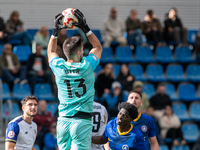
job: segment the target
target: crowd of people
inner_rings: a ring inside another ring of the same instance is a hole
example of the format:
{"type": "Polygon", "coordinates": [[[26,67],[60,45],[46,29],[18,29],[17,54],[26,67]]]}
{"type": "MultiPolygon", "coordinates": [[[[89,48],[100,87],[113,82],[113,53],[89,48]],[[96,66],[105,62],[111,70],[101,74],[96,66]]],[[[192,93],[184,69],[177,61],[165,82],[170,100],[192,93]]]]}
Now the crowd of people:
{"type": "MultiPolygon", "coordinates": [[[[158,85],[157,93],[148,99],[147,95],[143,91],[143,82],[137,81],[133,75],[131,75],[127,64],[121,64],[120,74],[114,78],[113,69],[113,64],[107,63],[97,76],[95,84],[95,96],[98,103],[94,102],[93,105],[94,111],[92,120],[93,122],[93,133],[92,142],[95,144],[105,144],[104,147],[107,147],[106,143],[109,142],[109,148],[117,148],[119,145],[119,140],[115,141],[119,137],[123,142],[122,134],[131,128],[129,135],[132,143],[128,143],[128,147],[134,146],[137,149],[158,149],[158,143],[163,143],[166,138],[172,138],[172,145],[183,145],[187,144],[183,137],[181,129],[181,120],[172,112],[172,104],[169,96],[165,94],[166,87],[162,83],[158,85]],[[113,138],[113,134],[118,130],[119,134],[113,138]],[[94,133],[101,131],[101,134],[94,133]],[[102,109],[98,113],[98,108],[102,109]],[[107,124],[110,119],[112,121],[107,124]]],[[[93,62],[92,68],[87,68],[92,74],[99,62],[101,55],[93,49],[91,50],[88,58],[82,60],[83,54],[82,50],[73,60],[71,56],[75,54],[68,53],[65,47],[67,44],[65,40],[67,37],[66,29],[60,29],[55,25],[53,32],[53,36],[50,43],[56,45],[55,52],[53,47],[51,52],[47,52],[50,36],[47,28],[43,25],[35,36],[33,42],[27,32],[23,30],[23,24],[19,17],[19,13],[15,11],[11,13],[9,20],[4,24],[2,17],[0,20],[0,40],[5,42],[3,52],[0,58],[0,62],[1,76],[4,82],[9,83],[12,92],[12,84],[30,84],[32,94],[34,94],[34,88],[39,78],[44,82],[50,84],[55,95],[57,96],[59,90],[63,90],[58,78],[62,76],[59,67],[64,65],[66,59],[72,63],[85,61],[88,64],[93,62]],[[9,44],[9,40],[21,40],[21,44],[28,45],[33,48],[34,53],[30,55],[26,64],[21,64],[18,58],[12,51],[13,45],[9,44]],[[56,86],[54,82],[58,82],[60,85],[56,86]],[[48,67],[47,54],[50,67],[48,67]],[[54,76],[57,76],[57,81],[55,81],[54,76]],[[55,38],[57,43],[53,43],[55,38]]],[[[133,44],[137,46],[145,45],[144,35],[148,41],[153,41],[156,46],[164,46],[174,40],[177,45],[187,45],[187,29],[183,27],[180,19],[177,14],[177,8],[172,8],[167,14],[164,23],[165,27],[163,29],[161,23],[152,10],[148,10],[142,22],[137,16],[137,10],[131,10],[124,26],[123,21],[117,17],[117,8],[111,8],[109,17],[103,26],[104,40],[103,47],[110,47],[113,41],[117,41],[122,46],[129,44],[133,44]],[[127,40],[124,36],[124,32],[127,32],[127,40]]],[[[38,100],[34,97],[28,97],[22,100],[22,108],[25,115],[17,118],[9,124],[7,132],[6,140],[16,142],[19,133],[18,129],[22,120],[28,117],[26,109],[31,99],[34,106],[35,116],[31,118],[29,123],[33,121],[38,125],[34,137],[36,139],[35,143],[39,145],[40,149],[53,150],[58,150],[56,134],[57,119],[58,113],[52,114],[46,110],[47,104],[45,100],[38,100]],[[18,133],[13,136],[13,132],[18,133]],[[38,102],[38,111],[36,109],[38,102]],[[15,129],[12,127],[18,127],[15,129]]],[[[83,38],[83,43],[89,50],[92,47],[98,47],[97,41],[96,37],[88,38],[91,34],[85,24],[80,27],[79,35],[83,38]]],[[[63,83],[68,91],[68,97],[73,96],[71,88],[76,81],[83,90],[83,93],[75,91],[75,96],[79,98],[86,93],[86,89],[85,80],[75,80],[71,83],[68,79],[63,83]]],[[[195,50],[197,54],[197,60],[200,56],[199,51],[200,31],[196,37],[195,50]]],[[[61,125],[65,120],[59,119],[59,134],[65,134],[60,131],[69,130],[61,125]]],[[[65,113],[64,106],[59,113],[64,116],[73,114],[75,110],[65,113]]],[[[92,145],[93,148],[101,149],[103,146],[92,145]]],[[[63,141],[60,136],[58,143],[61,145],[63,141]]],[[[63,147],[71,147],[68,145],[63,145],[63,147]]],[[[58,99],[64,99],[63,95],[58,99]]],[[[87,111],[92,110],[86,107],[87,111]]],[[[90,80],[95,80],[90,76],[90,80]]],[[[36,127],[32,123],[34,130],[36,127]]],[[[75,40],[81,41],[79,38],[75,40]]],[[[72,119],[69,116],[68,120],[72,119]]],[[[87,132],[85,128],[84,133],[87,132]]],[[[80,105],[80,109],[83,109],[80,105]]],[[[122,141],[120,144],[124,144],[122,141]]]]}

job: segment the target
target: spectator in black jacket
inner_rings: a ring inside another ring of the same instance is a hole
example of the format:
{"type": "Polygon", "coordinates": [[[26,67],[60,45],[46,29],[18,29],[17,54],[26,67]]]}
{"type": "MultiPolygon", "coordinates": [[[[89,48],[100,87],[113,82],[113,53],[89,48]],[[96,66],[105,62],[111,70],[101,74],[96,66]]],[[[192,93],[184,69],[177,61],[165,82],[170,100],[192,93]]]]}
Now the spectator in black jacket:
{"type": "Polygon", "coordinates": [[[172,104],[169,96],[165,94],[166,89],[165,85],[161,83],[158,87],[157,94],[156,94],[150,98],[150,105],[154,108],[155,112],[154,110],[154,116],[158,119],[163,115],[164,111],[164,110],[167,105],[172,106],[172,104]]]}
{"type": "Polygon", "coordinates": [[[183,26],[181,22],[181,20],[178,16],[177,13],[177,9],[175,8],[171,8],[168,14],[167,18],[164,22],[165,26],[165,39],[168,43],[171,40],[175,40],[175,41],[177,45],[181,43],[182,40],[183,44],[186,44],[187,42],[187,29],[185,28],[183,28],[183,26]]]}
{"type": "Polygon", "coordinates": [[[28,77],[30,77],[31,78],[30,83],[31,89],[33,94],[34,90],[34,87],[37,81],[37,77],[41,77],[45,80],[44,81],[48,83],[52,86],[53,84],[52,77],[52,73],[49,71],[47,71],[47,65],[45,57],[41,54],[42,48],[42,46],[38,44],[36,46],[36,53],[29,56],[28,62],[27,63],[28,77]]]}
{"type": "Polygon", "coordinates": [[[194,50],[196,54],[197,62],[200,63],[200,28],[199,26],[199,30],[196,37],[194,45],[194,50]]]}
{"type": "Polygon", "coordinates": [[[5,31],[5,26],[4,21],[2,17],[0,17],[0,41],[7,42],[7,35],[5,31]]]}

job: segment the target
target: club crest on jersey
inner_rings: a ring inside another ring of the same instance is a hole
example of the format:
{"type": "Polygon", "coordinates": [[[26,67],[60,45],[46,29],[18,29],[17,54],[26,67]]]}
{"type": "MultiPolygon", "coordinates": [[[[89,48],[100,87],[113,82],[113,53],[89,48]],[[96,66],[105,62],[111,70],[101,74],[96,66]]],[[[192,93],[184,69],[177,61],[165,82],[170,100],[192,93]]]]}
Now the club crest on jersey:
{"type": "Polygon", "coordinates": [[[8,136],[9,138],[13,138],[15,136],[15,132],[13,131],[9,131],[8,136]]]}
{"type": "Polygon", "coordinates": [[[145,132],[147,131],[147,126],[143,125],[141,128],[142,131],[145,132]]]}
{"type": "Polygon", "coordinates": [[[123,145],[122,150],[129,150],[129,147],[127,145],[123,145]]]}

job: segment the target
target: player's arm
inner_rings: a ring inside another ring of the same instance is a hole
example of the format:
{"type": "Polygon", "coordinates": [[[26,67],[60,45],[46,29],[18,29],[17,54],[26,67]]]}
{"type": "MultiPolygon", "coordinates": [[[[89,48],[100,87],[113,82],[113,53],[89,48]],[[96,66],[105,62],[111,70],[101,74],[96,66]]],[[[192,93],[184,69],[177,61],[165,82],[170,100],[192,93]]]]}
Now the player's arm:
{"type": "Polygon", "coordinates": [[[14,148],[16,144],[17,143],[10,142],[6,141],[8,142],[5,142],[5,150],[14,150],[14,148]]]}
{"type": "Polygon", "coordinates": [[[59,20],[63,17],[62,13],[61,13],[57,15],[56,14],[54,22],[54,26],[51,38],[50,39],[47,50],[48,60],[49,64],[54,57],[58,57],[58,54],[56,53],[57,45],[57,40],[58,34],[61,29],[65,28],[64,26],[60,24],[59,20]]]}
{"type": "Polygon", "coordinates": [[[95,144],[104,144],[108,142],[108,140],[103,137],[105,136],[92,136],[92,143],[95,144]]]}
{"type": "Polygon", "coordinates": [[[77,22],[73,22],[73,26],[74,25],[78,27],[85,33],[93,47],[91,51],[90,50],[90,54],[93,54],[100,60],[102,52],[102,48],[101,44],[98,39],[95,35],[94,32],[93,34],[86,22],[86,20],[83,14],[80,10],[76,9],[74,12],[74,15],[77,17],[79,21],[77,22]]]}
{"type": "Polygon", "coordinates": [[[159,150],[159,145],[157,141],[156,136],[152,137],[149,137],[150,144],[151,146],[151,150],[159,150]]]}
{"type": "Polygon", "coordinates": [[[32,150],[36,150],[33,146],[32,149],[32,150]]]}

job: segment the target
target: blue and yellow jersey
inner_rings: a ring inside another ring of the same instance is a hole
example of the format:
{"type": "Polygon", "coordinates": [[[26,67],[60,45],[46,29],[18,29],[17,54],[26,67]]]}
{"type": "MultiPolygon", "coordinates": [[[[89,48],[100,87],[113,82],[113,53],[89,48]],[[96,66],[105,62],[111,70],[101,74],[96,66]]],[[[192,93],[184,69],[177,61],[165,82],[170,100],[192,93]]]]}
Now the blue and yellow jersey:
{"type": "Polygon", "coordinates": [[[149,150],[149,142],[148,138],[151,137],[152,137],[156,136],[155,131],[155,126],[153,118],[144,114],[139,113],[138,117],[134,120],[131,122],[135,127],[141,131],[144,137],[145,142],[149,150]]]}
{"type": "Polygon", "coordinates": [[[94,86],[95,79],[94,76],[94,71],[96,67],[99,63],[99,59],[93,54],[91,54],[86,57],[83,57],[82,61],[79,63],[70,63],[61,58],[57,57],[53,58],[51,62],[50,61],[50,66],[54,74],[55,74],[56,82],[58,90],[58,97],[60,102],[59,107],[59,116],[74,116],[78,111],[90,113],[93,111],[93,107],[94,91],[95,93],[94,86]]]}
{"type": "Polygon", "coordinates": [[[114,118],[116,119],[110,121],[106,126],[106,128],[104,134],[103,133],[104,138],[108,140],[110,149],[113,150],[147,150],[146,144],[145,144],[143,135],[142,134],[138,129],[131,124],[131,129],[130,127],[129,131],[121,133],[118,128],[117,125],[116,120],[117,122],[117,118],[114,118]]]}

